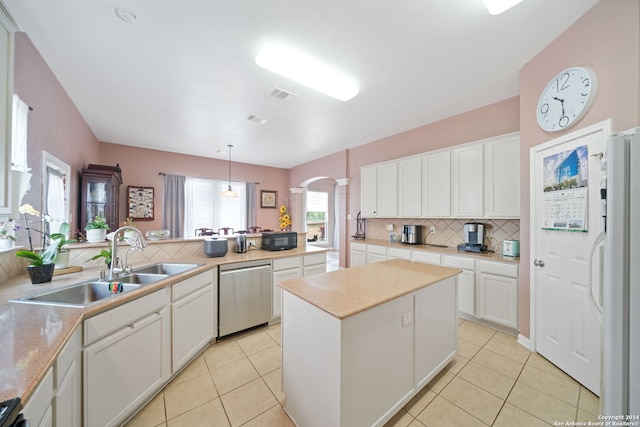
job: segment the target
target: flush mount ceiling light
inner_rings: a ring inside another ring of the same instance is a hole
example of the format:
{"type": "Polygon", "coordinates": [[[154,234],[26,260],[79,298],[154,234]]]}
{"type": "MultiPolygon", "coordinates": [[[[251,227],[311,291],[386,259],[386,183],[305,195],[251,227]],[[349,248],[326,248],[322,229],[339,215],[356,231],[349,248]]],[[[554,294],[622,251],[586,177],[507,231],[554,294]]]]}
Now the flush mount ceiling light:
{"type": "Polygon", "coordinates": [[[357,95],[359,90],[354,81],[333,68],[304,53],[280,44],[265,43],[255,59],[256,64],[261,67],[342,101],[347,101],[357,95]]]}
{"type": "Polygon", "coordinates": [[[523,0],[482,0],[485,6],[491,15],[497,15],[511,8],[521,2],[523,0]]]}
{"type": "Polygon", "coordinates": [[[130,24],[137,23],[137,16],[131,11],[124,8],[119,7],[115,7],[114,10],[115,15],[120,19],[125,22],[130,24]]]}
{"type": "Polygon", "coordinates": [[[229,167],[229,172],[228,189],[222,192],[221,195],[223,197],[238,197],[238,194],[232,190],[230,182],[231,176],[231,148],[234,146],[230,144],[226,145],[229,149],[229,163],[228,161],[229,167]]]}

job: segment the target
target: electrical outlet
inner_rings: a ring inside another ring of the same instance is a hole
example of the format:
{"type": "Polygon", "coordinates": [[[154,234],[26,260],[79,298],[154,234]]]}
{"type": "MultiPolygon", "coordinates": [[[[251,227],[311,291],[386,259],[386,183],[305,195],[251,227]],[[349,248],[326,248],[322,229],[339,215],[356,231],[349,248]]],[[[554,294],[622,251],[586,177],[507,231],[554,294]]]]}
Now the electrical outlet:
{"type": "Polygon", "coordinates": [[[392,224],[387,224],[386,228],[388,232],[389,231],[393,231],[394,227],[394,225],[392,224]]]}
{"type": "Polygon", "coordinates": [[[488,238],[492,238],[493,236],[493,231],[490,229],[489,228],[486,232],[486,237],[488,238]]]}
{"type": "Polygon", "coordinates": [[[433,226],[430,226],[429,230],[429,234],[435,234],[436,231],[435,226],[431,225],[433,226]]]}
{"type": "Polygon", "coordinates": [[[256,240],[252,239],[248,239],[247,242],[248,246],[250,247],[254,246],[252,247],[257,247],[256,244],[256,240]]]}

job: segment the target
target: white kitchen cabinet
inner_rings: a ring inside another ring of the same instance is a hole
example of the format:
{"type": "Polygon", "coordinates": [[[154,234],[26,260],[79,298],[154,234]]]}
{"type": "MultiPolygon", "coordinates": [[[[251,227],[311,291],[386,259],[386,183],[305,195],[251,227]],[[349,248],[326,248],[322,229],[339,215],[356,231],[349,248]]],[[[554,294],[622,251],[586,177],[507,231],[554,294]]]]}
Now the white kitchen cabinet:
{"type": "Polygon", "coordinates": [[[451,171],[451,150],[444,151],[426,155],[422,157],[422,209],[421,216],[431,218],[446,218],[451,217],[452,172],[451,171]]]}
{"type": "Polygon", "coordinates": [[[441,255],[437,253],[430,252],[419,250],[411,250],[411,260],[418,262],[436,265],[441,265],[441,255]]]}
{"type": "Polygon", "coordinates": [[[475,317],[475,260],[471,258],[460,257],[456,256],[444,255],[442,262],[445,267],[459,268],[463,270],[461,274],[458,275],[458,311],[475,317]]]}
{"type": "Polygon", "coordinates": [[[411,249],[406,248],[390,247],[388,248],[387,249],[387,255],[386,259],[400,259],[411,260],[411,249]]]}
{"type": "Polygon", "coordinates": [[[144,403],[163,386],[170,376],[171,335],[169,310],[167,308],[169,301],[169,289],[165,288],[85,320],[84,325],[85,332],[84,336],[85,346],[83,354],[84,425],[88,427],[99,427],[120,425],[133,411],[144,403]]]}
{"type": "Polygon", "coordinates": [[[518,265],[486,261],[478,261],[476,267],[477,271],[478,289],[476,317],[515,329],[518,327],[518,265]]]}
{"type": "Polygon", "coordinates": [[[37,427],[53,427],[52,402],[54,393],[53,388],[53,367],[47,371],[47,372],[39,385],[26,403],[23,410],[24,417],[29,420],[30,425],[37,427]]]}
{"type": "Polygon", "coordinates": [[[282,296],[282,291],[278,284],[279,282],[302,277],[303,271],[303,258],[300,256],[293,256],[295,257],[281,258],[275,258],[272,263],[273,277],[272,283],[273,288],[272,293],[272,317],[271,321],[277,321],[281,318],[282,296]]]}
{"type": "Polygon", "coordinates": [[[398,188],[397,192],[398,196],[398,217],[415,218],[422,216],[422,160],[419,156],[412,158],[406,159],[398,162],[398,188]]]}
{"type": "Polygon", "coordinates": [[[474,143],[472,144],[466,144],[452,150],[453,160],[453,196],[454,216],[460,218],[478,218],[484,216],[484,144],[480,143],[474,143]]]}
{"type": "MultiPolygon", "coordinates": [[[[10,21],[3,12],[0,12],[0,131],[0,183],[0,215],[10,215],[12,210],[11,184],[11,118],[13,89],[14,57],[14,34],[11,28],[10,21]]],[[[14,200],[13,203],[19,202],[19,200],[14,200]]]]}
{"type": "Polygon", "coordinates": [[[387,260],[387,249],[385,246],[373,245],[367,244],[367,264],[383,261],[387,260]]]}
{"type": "Polygon", "coordinates": [[[360,243],[350,242],[350,267],[354,267],[366,264],[366,244],[360,243]]]}
{"type": "Polygon", "coordinates": [[[82,343],[82,328],[77,328],[57,358],[54,367],[54,387],[53,412],[53,425],[57,427],[82,427],[82,372],[81,365],[82,343]]]}
{"type": "Polygon", "coordinates": [[[177,283],[172,286],[171,324],[172,330],[172,373],[176,372],[195,357],[203,348],[207,346],[217,334],[217,294],[214,284],[217,277],[217,268],[189,278],[177,283]]]}
{"type": "Polygon", "coordinates": [[[311,254],[303,256],[303,277],[309,276],[326,272],[326,251],[321,253],[311,254]]]}
{"type": "Polygon", "coordinates": [[[508,135],[485,142],[484,152],[485,164],[485,217],[494,218],[520,218],[520,142],[519,133],[508,135]]]}
{"type": "Polygon", "coordinates": [[[378,165],[363,167],[361,170],[361,202],[362,216],[372,218],[378,217],[381,218],[387,218],[396,217],[398,212],[397,185],[397,162],[391,162],[378,165]]]}

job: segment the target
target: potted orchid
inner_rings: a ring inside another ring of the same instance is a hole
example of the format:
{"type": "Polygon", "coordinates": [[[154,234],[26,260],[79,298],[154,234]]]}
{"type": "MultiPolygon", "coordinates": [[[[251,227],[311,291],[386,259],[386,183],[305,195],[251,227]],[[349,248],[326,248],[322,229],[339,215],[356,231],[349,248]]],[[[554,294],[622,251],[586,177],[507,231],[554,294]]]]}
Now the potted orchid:
{"type": "Polygon", "coordinates": [[[15,236],[14,238],[15,231],[19,228],[16,222],[11,219],[5,222],[0,222],[0,249],[8,249],[12,247],[15,240],[15,236]]]}
{"type": "Polygon", "coordinates": [[[56,245],[58,249],[57,254],[55,261],[55,269],[67,268],[69,261],[70,253],[69,249],[64,247],[66,245],[71,243],[75,243],[78,241],[75,239],[66,239],[69,233],[70,227],[69,223],[64,222],[60,225],[58,233],[52,233],[50,236],[52,243],[56,245]]]}
{"type": "Polygon", "coordinates": [[[30,250],[28,251],[24,250],[16,252],[16,256],[27,259],[31,262],[27,269],[30,277],[33,284],[45,283],[51,281],[55,264],[54,264],[58,249],[57,244],[50,244],[47,248],[40,252],[34,252],[31,235],[31,228],[29,223],[28,214],[39,217],[42,215],[30,205],[26,204],[19,208],[19,212],[25,216],[25,227],[27,231],[30,250]]]}

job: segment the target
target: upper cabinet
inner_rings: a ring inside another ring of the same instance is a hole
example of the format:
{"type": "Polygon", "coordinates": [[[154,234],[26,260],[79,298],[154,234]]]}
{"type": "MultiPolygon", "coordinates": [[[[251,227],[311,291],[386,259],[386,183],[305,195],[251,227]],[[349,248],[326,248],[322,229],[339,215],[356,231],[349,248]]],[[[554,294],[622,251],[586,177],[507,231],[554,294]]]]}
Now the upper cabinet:
{"type": "Polygon", "coordinates": [[[0,215],[11,215],[11,127],[13,87],[13,59],[14,37],[12,28],[10,24],[11,20],[3,14],[1,7],[0,10],[0,215]]]}
{"type": "Polygon", "coordinates": [[[436,151],[361,168],[361,207],[364,216],[372,218],[464,218],[469,219],[492,218],[519,218],[520,192],[519,133],[515,133],[436,151]]]}

